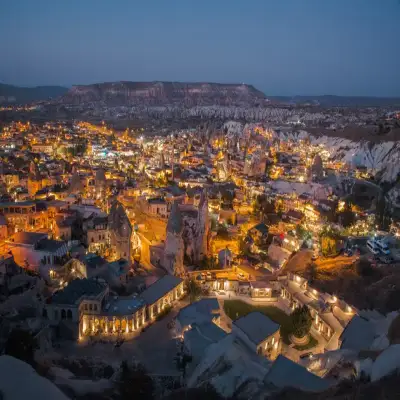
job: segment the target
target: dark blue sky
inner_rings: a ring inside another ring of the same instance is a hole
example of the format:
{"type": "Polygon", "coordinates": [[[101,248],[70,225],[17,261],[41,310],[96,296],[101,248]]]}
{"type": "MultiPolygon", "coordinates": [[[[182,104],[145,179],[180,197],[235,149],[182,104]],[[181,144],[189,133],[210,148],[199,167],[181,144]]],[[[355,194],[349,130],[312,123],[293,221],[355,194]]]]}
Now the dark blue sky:
{"type": "Polygon", "coordinates": [[[22,85],[56,84],[67,85],[123,80],[149,81],[158,80],[233,82],[251,83],[268,94],[327,94],[400,96],[400,0],[134,0],[0,0],[0,82],[22,85]]]}

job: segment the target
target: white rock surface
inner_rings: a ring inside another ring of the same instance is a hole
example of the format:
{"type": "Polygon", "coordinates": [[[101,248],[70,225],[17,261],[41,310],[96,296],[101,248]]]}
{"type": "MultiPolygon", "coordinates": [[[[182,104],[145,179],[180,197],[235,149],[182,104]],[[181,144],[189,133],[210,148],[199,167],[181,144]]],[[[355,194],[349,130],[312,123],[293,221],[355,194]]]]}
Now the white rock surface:
{"type": "Polygon", "coordinates": [[[53,383],[37,374],[37,372],[28,364],[15,358],[6,355],[0,356],[0,392],[5,400],[47,399],[56,400],[68,400],[68,397],[63,394],[53,383]]]}

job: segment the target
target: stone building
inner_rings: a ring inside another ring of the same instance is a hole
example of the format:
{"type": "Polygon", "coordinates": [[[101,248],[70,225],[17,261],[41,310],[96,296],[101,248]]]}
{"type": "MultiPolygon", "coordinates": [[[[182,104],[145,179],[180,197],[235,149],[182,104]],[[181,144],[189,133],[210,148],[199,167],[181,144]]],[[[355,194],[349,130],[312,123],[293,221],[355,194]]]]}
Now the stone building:
{"type": "Polygon", "coordinates": [[[171,275],[183,276],[185,272],[183,263],[184,255],[184,244],[182,235],[183,229],[183,219],[177,202],[175,202],[172,207],[167,226],[167,234],[165,243],[164,254],[162,265],[167,271],[171,275]]]}
{"type": "Polygon", "coordinates": [[[182,297],[184,293],[184,281],[178,277],[169,275],[165,275],[150,286],[143,292],[142,292],[140,296],[144,301],[147,307],[147,316],[150,321],[154,320],[163,310],[166,307],[172,305],[172,303],[182,297]]]}
{"type": "Polygon", "coordinates": [[[64,328],[59,330],[62,334],[67,333],[70,338],[80,338],[90,335],[124,335],[139,330],[147,323],[151,323],[164,308],[180,298],[184,293],[183,280],[170,275],[166,275],[147,288],[141,295],[136,297],[132,296],[122,297],[110,295],[109,287],[103,279],[96,278],[86,279],[76,279],[72,281],[64,288],[55,293],[50,297],[43,310],[43,316],[49,320],[49,326],[64,328]]]}
{"type": "Polygon", "coordinates": [[[109,231],[110,245],[112,249],[116,259],[123,258],[131,262],[131,243],[132,227],[123,205],[119,201],[115,200],[111,208],[109,216],[109,231]]]}
{"type": "Polygon", "coordinates": [[[269,358],[274,359],[279,355],[281,346],[280,329],[280,325],[274,322],[260,312],[252,312],[232,322],[232,332],[242,339],[245,343],[257,353],[261,355],[265,355],[269,358]]]}
{"type": "Polygon", "coordinates": [[[28,185],[27,189],[28,189],[29,196],[33,196],[43,187],[42,182],[42,178],[40,174],[39,170],[36,164],[32,161],[30,165],[30,170],[28,176],[28,185]]]}
{"type": "Polygon", "coordinates": [[[193,204],[179,204],[175,202],[172,207],[167,226],[167,235],[165,245],[163,265],[169,273],[180,276],[184,274],[184,269],[183,265],[184,257],[191,263],[197,263],[207,256],[209,251],[209,240],[210,236],[207,194],[203,191],[200,195],[198,201],[193,204]]]}

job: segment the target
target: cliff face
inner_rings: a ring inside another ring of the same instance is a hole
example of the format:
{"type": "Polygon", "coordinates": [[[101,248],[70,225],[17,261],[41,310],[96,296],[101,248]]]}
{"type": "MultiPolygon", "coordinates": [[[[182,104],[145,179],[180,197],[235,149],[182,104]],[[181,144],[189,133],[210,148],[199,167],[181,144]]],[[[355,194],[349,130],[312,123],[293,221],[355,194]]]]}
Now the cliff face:
{"type": "Polygon", "coordinates": [[[74,86],[59,100],[65,104],[73,104],[77,105],[87,103],[100,102],[110,106],[124,105],[128,106],[141,105],[184,105],[188,106],[205,105],[257,105],[262,104],[265,100],[265,95],[250,85],[236,84],[196,83],[162,82],[114,82],[89,85],[74,86]]]}

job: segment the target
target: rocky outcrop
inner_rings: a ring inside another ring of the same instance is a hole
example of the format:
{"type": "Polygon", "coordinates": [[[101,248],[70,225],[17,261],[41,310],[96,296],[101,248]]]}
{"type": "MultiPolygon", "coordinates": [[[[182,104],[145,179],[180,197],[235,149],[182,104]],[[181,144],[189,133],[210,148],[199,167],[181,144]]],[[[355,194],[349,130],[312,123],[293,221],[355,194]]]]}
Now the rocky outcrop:
{"type": "Polygon", "coordinates": [[[192,107],[196,106],[219,105],[238,105],[249,106],[262,104],[265,100],[265,95],[250,85],[238,84],[196,83],[164,82],[113,82],[89,85],[73,86],[64,96],[59,99],[60,103],[78,105],[88,103],[102,103],[108,106],[134,106],[136,105],[145,106],[175,105],[192,107]]]}

